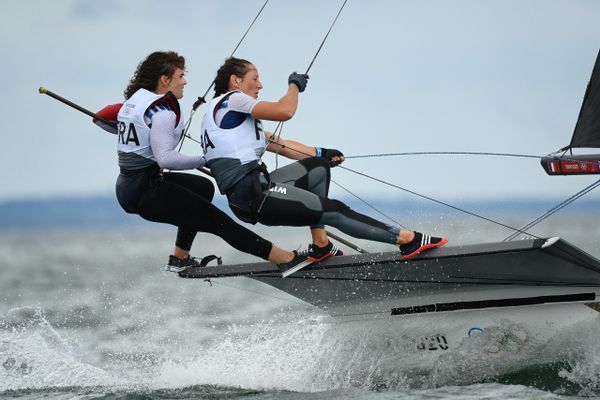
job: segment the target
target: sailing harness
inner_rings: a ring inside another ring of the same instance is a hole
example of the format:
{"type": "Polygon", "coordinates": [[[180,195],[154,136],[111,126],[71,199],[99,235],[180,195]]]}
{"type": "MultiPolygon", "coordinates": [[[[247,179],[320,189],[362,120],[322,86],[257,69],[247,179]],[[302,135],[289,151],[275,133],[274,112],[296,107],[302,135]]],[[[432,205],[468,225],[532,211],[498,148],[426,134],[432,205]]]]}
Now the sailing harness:
{"type": "Polygon", "coordinates": [[[252,170],[242,178],[242,182],[236,184],[226,191],[228,199],[232,198],[237,190],[246,183],[252,187],[250,192],[251,198],[246,199],[243,203],[251,205],[249,209],[234,201],[229,202],[230,207],[236,216],[241,220],[248,223],[255,224],[258,222],[258,217],[268,194],[268,190],[272,186],[271,179],[265,164],[261,162],[252,170]]]}

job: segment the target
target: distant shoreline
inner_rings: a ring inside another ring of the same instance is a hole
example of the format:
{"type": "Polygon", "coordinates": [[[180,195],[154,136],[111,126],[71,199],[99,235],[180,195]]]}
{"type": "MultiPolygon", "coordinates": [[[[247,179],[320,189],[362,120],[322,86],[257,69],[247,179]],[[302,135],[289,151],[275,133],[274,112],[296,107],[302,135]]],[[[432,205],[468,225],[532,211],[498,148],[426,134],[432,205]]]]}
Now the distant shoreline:
{"type": "MultiPolygon", "coordinates": [[[[13,200],[0,203],[0,231],[60,230],[95,229],[99,230],[118,228],[122,229],[143,227],[152,224],[135,215],[126,214],[119,206],[114,196],[92,196],[88,197],[79,197],[13,200]]],[[[535,217],[554,207],[565,199],[559,199],[471,200],[467,202],[448,202],[452,205],[484,216],[513,215],[523,217],[535,217]]],[[[386,199],[363,199],[386,215],[403,219],[425,219],[443,216],[450,218],[463,214],[451,208],[427,200],[394,201],[386,199]]],[[[557,213],[557,216],[584,215],[595,216],[600,208],[600,199],[580,199],[557,213]]],[[[383,218],[374,209],[354,198],[344,198],[343,201],[356,210],[378,218],[383,218]]],[[[223,196],[217,196],[214,201],[215,205],[232,215],[223,196]]]]}

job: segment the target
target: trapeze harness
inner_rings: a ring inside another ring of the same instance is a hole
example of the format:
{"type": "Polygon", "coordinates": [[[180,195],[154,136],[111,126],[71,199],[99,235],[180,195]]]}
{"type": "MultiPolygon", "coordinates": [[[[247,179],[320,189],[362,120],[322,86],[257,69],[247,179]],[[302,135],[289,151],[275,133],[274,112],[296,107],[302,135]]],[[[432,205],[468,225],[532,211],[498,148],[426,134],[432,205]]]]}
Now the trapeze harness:
{"type": "Polygon", "coordinates": [[[202,145],[207,163],[212,172],[221,193],[227,195],[230,207],[236,216],[245,222],[269,225],[322,227],[326,225],[333,226],[354,237],[395,244],[400,229],[388,225],[367,216],[357,213],[340,201],[327,198],[329,189],[330,177],[329,159],[317,157],[309,157],[268,173],[261,157],[266,149],[267,144],[261,121],[252,118],[249,110],[240,119],[237,126],[222,128],[217,125],[215,117],[219,109],[228,108],[232,96],[248,96],[236,90],[215,98],[210,102],[202,124],[202,145]]]}

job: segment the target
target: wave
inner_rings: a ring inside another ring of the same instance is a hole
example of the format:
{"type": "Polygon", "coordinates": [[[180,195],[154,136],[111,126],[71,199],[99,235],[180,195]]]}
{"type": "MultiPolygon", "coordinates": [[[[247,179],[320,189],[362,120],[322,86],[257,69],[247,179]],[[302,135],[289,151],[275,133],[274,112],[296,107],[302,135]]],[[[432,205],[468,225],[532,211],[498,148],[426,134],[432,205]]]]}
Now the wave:
{"type": "MultiPolygon", "coordinates": [[[[333,397],[343,393],[348,396],[381,398],[385,394],[403,394],[425,398],[433,393],[445,393],[450,397],[472,391],[499,391],[506,394],[516,385],[561,395],[598,396],[600,392],[600,345],[593,334],[600,328],[600,320],[587,321],[562,332],[545,344],[524,338],[518,327],[508,326],[487,330],[473,340],[467,340],[454,352],[439,358],[431,365],[421,365],[419,351],[389,334],[368,327],[334,323],[327,317],[288,310],[268,320],[255,323],[230,325],[200,346],[183,338],[157,343],[164,350],[153,354],[134,351],[113,353],[97,366],[85,360],[90,356],[82,353],[81,337],[71,330],[59,331],[49,324],[40,308],[29,318],[0,331],[0,396],[38,396],[68,392],[82,397],[110,392],[114,398],[133,396],[157,398],[169,393],[176,399],[191,395],[200,398],[236,398],[255,394],[260,398],[280,398],[281,393],[301,393],[305,395],[327,392],[333,397]]],[[[15,309],[10,314],[23,314],[23,310],[15,309]]]]}

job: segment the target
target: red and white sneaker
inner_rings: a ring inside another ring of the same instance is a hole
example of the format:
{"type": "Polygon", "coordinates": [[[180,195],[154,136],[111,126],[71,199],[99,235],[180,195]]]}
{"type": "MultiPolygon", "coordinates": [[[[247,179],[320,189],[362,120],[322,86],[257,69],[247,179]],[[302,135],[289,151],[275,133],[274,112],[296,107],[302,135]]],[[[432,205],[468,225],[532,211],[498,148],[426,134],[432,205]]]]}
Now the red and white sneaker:
{"type": "Polygon", "coordinates": [[[345,254],[339,249],[329,240],[329,244],[322,248],[317,246],[314,244],[309,245],[308,252],[307,260],[314,262],[318,262],[323,260],[332,256],[341,256],[345,254]]]}
{"type": "Polygon", "coordinates": [[[448,239],[444,238],[434,237],[415,231],[415,235],[414,239],[410,242],[399,246],[401,254],[403,255],[403,261],[414,257],[423,251],[426,250],[442,246],[448,243],[448,239]]]}

